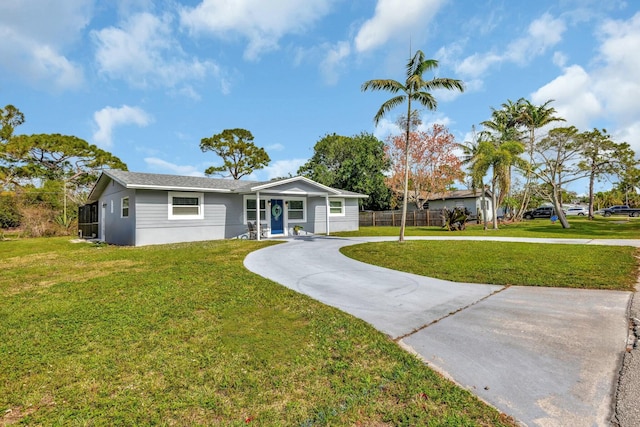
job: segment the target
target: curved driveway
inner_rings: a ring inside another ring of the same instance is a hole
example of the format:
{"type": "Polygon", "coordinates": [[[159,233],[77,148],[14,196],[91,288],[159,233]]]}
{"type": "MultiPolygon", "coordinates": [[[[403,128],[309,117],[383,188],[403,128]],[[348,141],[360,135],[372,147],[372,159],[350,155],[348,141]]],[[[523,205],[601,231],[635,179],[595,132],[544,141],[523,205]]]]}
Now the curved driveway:
{"type": "MultiPolygon", "coordinates": [[[[494,406],[527,425],[556,426],[579,426],[610,425],[617,377],[628,338],[627,308],[632,294],[628,292],[490,285],[457,283],[395,271],[355,261],[340,254],[340,247],[369,241],[396,240],[396,238],[349,238],[313,237],[290,240],[284,244],[271,246],[249,254],[244,265],[251,271],[366,321],[423,359],[427,363],[494,406]]],[[[616,241],[573,239],[526,239],[492,238],[491,240],[511,240],[552,243],[611,244],[640,246],[640,241],[616,241]]]]}

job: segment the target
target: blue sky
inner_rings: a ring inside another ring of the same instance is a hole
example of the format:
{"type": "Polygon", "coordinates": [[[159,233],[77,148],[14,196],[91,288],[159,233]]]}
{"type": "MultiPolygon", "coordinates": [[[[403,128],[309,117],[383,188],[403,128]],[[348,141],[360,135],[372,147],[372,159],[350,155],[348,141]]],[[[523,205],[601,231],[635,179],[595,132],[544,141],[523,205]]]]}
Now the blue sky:
{"type": "MultiPolygon", "coordinates": [[[[376,129],[372,118],[389,93],[360,91],[363,82],[384,77],[403,81],[410,50],[422,49],[428,58],[439,59],[438,76],[461,79],[467,88],[464,93],[435,92],[439,104],[436,112],[422,111],[424,125],[443,122],[461,143],[470,137],[471,128],[490,117],[491,107],[523,97],[539,105],[552,98],[559,114],[581,130],[605,127],[617,142],[627,141],[640,154],[640,4],[631,0],[353,0],[160,0],[22,0],[0,2],[0,105],[13,104],[25,114],[27,120],[16,133],[60,133],[78,136],[120,157],[132,171],[193,175],[201,175],[208,166],[221,163],[213,153],[201,153],[199,141],[230,127],[251,130],[257,145],[266,148],[273,162],[250,178],[262,180],[292,174],[313,154],[313,145],[328,132],[350,136],[369,131],[382,139],[396,130],[394,123],[403,109],[394,110],[376,129]]],[[[579,186],[573,189],[582,194],[586,189],[579,186]]]]}

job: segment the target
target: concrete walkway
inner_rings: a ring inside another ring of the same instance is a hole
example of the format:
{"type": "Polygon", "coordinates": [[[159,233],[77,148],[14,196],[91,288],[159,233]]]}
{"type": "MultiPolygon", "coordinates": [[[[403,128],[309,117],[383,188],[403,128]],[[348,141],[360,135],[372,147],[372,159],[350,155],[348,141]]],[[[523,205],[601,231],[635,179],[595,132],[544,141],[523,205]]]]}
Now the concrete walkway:
{"type": "MultiPolygon", "coordinates": [[[[633,294],[629,292],[526,287],[457,283],[400,272],[365,264],[345,257],[338,251],[341,247],[369,241],[396,240],[396,238],[346,238],[315,237],[295,239],[251,253],[245,260],[245,266],[251,271],[367,321],[432,366],[495,407],[526,425],[555,426],[611,426],[617,392],[619,374],[628,339],[628,307],[633,294]]],[[[603,244],[640,246],[640,240],[531,239],[490,238],[491,240],[570,244],[603,244]]]]}

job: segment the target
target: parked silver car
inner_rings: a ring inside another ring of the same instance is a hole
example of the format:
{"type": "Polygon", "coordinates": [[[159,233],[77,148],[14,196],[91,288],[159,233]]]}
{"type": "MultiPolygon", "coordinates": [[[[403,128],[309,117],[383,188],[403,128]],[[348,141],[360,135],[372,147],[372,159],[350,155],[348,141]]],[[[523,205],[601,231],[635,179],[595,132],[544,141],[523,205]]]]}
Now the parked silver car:
{"type": "Polygon", "coordinates": [[[571,207],[567,209],[566,210],[566,215],[569,216],[584,216],[588,215],[588,208],[586,207],[581,206],[577,207],[571,207]]]}

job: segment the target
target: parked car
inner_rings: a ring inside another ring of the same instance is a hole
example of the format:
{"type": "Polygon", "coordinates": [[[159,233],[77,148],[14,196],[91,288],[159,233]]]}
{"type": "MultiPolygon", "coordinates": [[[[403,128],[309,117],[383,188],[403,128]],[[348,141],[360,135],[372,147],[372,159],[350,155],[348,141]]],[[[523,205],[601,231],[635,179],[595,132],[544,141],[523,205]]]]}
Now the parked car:
{"type": "Polygon", "coordinates": [[[527,211],[523,214],[523,218],[525,219],[546,218],[550,218],[556,214],[555,210],[553,206],[542,206],[533,210],[527,211]]]}
{"type": "Polygon", "coordinates": [[[623,215],[632,217],[636,217],[640,216],[640,208],[631,208],[626,205],[617,205],[609,207],[603,210],[603,214],[606,218],[612,215],[623,215]]]}
{"type": "Polygon", "coordinates": [[[569,216],[584,216],[588,215],[588,208],[587,208],[583,206],[578,206],[580,207],[571,207],[567,209],[566,210],[566,215],[569,216]]]}

